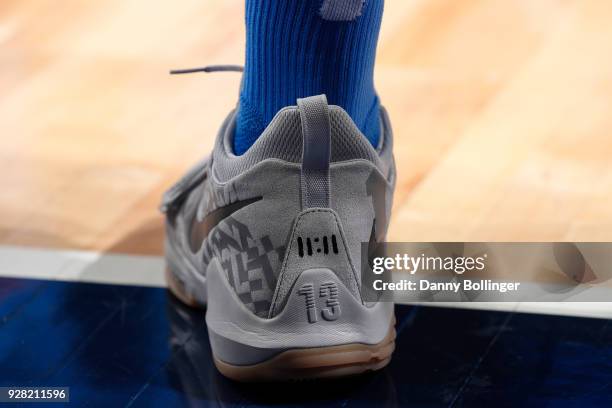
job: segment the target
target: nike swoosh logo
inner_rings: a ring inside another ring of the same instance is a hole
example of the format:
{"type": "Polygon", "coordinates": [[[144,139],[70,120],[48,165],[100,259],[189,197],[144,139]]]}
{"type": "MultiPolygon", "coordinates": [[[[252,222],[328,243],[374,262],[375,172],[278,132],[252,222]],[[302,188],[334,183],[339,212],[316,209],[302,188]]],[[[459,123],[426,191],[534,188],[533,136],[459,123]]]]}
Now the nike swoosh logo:
{"type": "Polygon", "coordinates": [[[197,217],[194,217],[191,227],[190,236],[190,248],[194,254],[199,251],[204,241],[212,229],[218,225],[222,221],[237,211],[251,204],[261,200],[263,197],[257,197],[249,199],[237,201],[222,207],[217,208],[208,214],[200,221],[198,221],[197,217]]]}

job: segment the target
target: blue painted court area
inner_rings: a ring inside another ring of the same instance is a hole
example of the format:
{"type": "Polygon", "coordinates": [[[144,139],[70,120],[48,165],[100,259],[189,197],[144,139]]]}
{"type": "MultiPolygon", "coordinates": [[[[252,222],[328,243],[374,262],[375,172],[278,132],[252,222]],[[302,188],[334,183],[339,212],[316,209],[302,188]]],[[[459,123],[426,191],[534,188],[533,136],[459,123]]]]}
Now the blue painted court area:
{"type": "Polygon", "coordinates": [[[342,381],[313,381],[289,384],[249,385],[236,384],[220,376],[211,361],[203,311],[189,309],[174,299],[163,289],[138,287],[1,278],[0,283],[0,386],[70,386],[70,406],[86,407],[263,406],[364,406],[486,407],[547,406],[612,407],[612,325],[609,320],[425,307],[397,306],[398,334],[397,348],[392,363],[384,371],[342,381]]]}

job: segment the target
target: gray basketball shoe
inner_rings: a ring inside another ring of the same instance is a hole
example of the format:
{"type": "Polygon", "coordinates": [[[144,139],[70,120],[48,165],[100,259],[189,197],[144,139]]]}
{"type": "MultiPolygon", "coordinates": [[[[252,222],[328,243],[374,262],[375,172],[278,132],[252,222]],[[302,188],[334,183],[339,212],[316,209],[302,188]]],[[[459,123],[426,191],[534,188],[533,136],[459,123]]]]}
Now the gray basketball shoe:
{"type": "Polygon", "coordinates": [[[361,243],[370,247],[383,240],[388,226],[395,180],[391,130],[386,112],[381,110],[382,137],[378,147],[374,148],[341,107],[328,105],[324,95],[297,100],[297,106],[281,109],[255,144],[242,156],[232,154],[232,138],[236,112],[231,113],[222,125],[212,156],[198,164],[164,195],[161,209],[167,215],[166,250],[168,287],[177,297],[191,305],[207,305],[206,319],[215,365],[225,376],[242,381],[277,380],[344,376],[382,368],[389,362],[395,345],[394,312],[391,302],[365,302],[361,285],[361,243]]]}

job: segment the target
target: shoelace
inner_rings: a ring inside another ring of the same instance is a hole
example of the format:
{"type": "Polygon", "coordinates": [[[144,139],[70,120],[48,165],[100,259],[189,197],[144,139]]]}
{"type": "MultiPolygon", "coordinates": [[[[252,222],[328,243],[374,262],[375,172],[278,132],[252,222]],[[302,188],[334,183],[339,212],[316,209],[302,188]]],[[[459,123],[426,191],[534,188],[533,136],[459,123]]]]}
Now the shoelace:
{"type": "Polygon", "coordinates": [[[172,75],[186,74],[202,72],[208,73],[215,72],[243,72],[245,67],[238,65],[208,65],[210,66],[199,67],[184,69],[171,70],[170,73],[172,75]]]}

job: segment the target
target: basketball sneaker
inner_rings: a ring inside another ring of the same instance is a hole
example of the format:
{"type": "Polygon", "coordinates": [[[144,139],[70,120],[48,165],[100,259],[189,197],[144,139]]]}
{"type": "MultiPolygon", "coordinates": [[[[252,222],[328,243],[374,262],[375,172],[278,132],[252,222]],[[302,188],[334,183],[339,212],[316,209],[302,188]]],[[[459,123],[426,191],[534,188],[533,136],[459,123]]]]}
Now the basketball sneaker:
{"type": "Polygon", "coordinates": [[[395,181],[395,167],[392,152],[392,134],[387,113],[381,108],[380,121],[382,135],[378,146],[374,148],[341,107],[328,105],[324,94],[297,100],[297,106],[281,109],[255,143],[244,155],[233,155],[232,142],[236,113],[231,111],[220,129],[212,155],[199,163],[165,193],[161,207],[167,218],[165,243],[168,286],[174,295],[191,306],[206,306],[206,322],[215,365],[227,377],[241,381],[263,381],[346,376],[382,368],[389,363],[395,345],[394,310],[391,302],[371,302],[363,297],[361,273],[362,244],[370,247],[383,240],[388,226],[395,181]]]}

